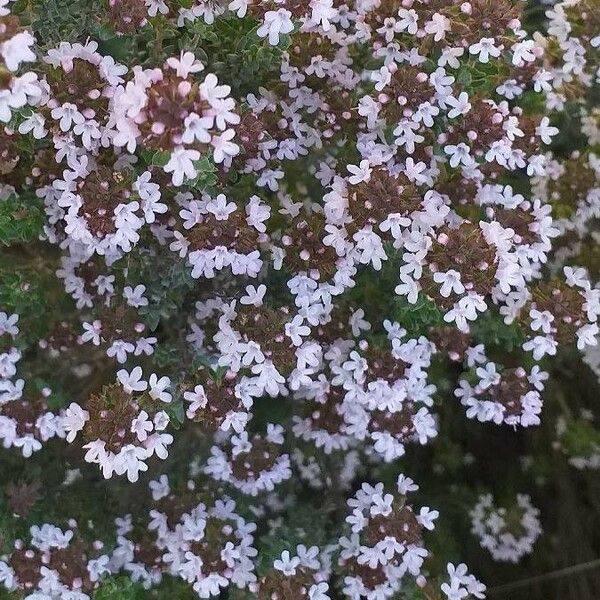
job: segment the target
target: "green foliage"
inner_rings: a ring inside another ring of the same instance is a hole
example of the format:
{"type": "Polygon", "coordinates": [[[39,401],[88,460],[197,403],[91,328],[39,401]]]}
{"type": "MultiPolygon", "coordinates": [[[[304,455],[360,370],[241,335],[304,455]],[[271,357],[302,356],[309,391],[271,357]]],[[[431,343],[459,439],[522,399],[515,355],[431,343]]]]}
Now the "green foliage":
{"type": "MultiPolygon", "coordinates": [[[[28,269],[17,270],[0,260],[0,279],[2,283],[0,287],[0,304],[2,310],[16,313],[20,315],[19,325],[22,332],[18,341],[22,344],[27,344],[44,338],[60,318],[60,311],[49,314],[46,309],[50,301],[56,300],[57,290],[54,284],[50,284],[51,278],[43,271],[36,273],[28,269]]],[[[60,299],[65,300],[62,293],[60,299]]],[[[61,305],[57,304],[57,308],[61,305]]]]}
{"type": "Polygon", "coordinates": [[[444,324],[441,312],[432,300],[428,299],[424,294],[420,294],[416,303],[412,304],[403,296],[394,298],[394,317],[407,331],[410,336],[426,335],[431,327],[439,326],[444,324]]]}
{"type": "Polygon", "coordinates": [[[140,311],[151,330],[156,330],[161,320],[167,320],[176,315],[183,304],[187,294],[198,284],[191,276],[191,270],[171,252],[167,249],[159,254],[147,252],[138,252],[130,261],[126,268],[140,274],[140,279],[146,287],[146,296],[150,303],[140,311]]]}
{"type": "Polygon", "coordinates": [[[141,600],[147,597],[147,593],[141,585],[133,583],[130,578],[123,576],[111,577],[104,579],[101,586],[94,594],[94,600],[141,600]]]}
{"type": "Polygon", "coordinates": [[[520,348],[525,339],[523,333],[516,322],[510,324],[506,324],[502,316],[496,311],[488,310],[475,321],[472,326],[473,334],[477,341],[484,344],[487,347],[499,347],[506,351],[511,351],[520,348]]]}
{"type": "Polygon", "coordinates": [[[287,550],[294,553],[298,544],[303,544],[308,547],[314,545],[321,547],[327,543],[330,525],[327,518],[327,514],[322,505],[318,511],[307,502],[303,502],[286,513],[280,527],[276,527],[272,533],[261,538],[259,552],[259,560],[257,571],[259,577],[272,568],[273,561],[281,556],[282,551],[287,550]]]}
{"type": "Polygon", "coordinates": [[[252,92],[256,93],[261,82],[268,80],[269,74],[278,73],[282,52],[289,43],[289,36],[282,36],[280,43],[277,47],[270,46],[267,41],[259,38],[256,34],[258,23],[252,18],[241,19],[232,16],[218,19],[210,25],[199,19],[186,27],[180,41],[181,50],[192,50],[208,69],[217,75],[219,79],[231,86],[234,94],[242,96],[252,92]]]}
{"type": "Polygon", "coordinates": [[[104,11],[104,1],[100,0],[93,1],[85,0],[70,0],[66,2],[62,0],[17,0],[13,10],[19,13],[22,21],[31,27],[41,47],[45,49],[56,45],[62,41],[83,41],[95,31],[95,25],[104,11]]]}
{"type": "Polygon", "coordinates": [[[44,215],[41,203],[37,198],[31,197],[18,197],[14,195],[3,201],[0,201],[0,244],[7,246],[12,244],[29,242],[38,238],[43,231],[44,215]]]}
{"type": "Polygon", "coordinates": [[[561,443],[563,450],[568,456],[575,457],[587,457],[595,453],[600,453],[600,431],[593,426],[588,420],[582,419],[578,419],[566,423],[566,430],[561,437],[561,443]]]}
{"type": "Polygon", "coordinates": [[[195,179],[189,182],[188,185],[199,192],[203,192],[208,188],[215,186],[217,182],[217,170],[213,162],[208,157],[204,157],[194,163],[194,166],[198,174],[195,179]]]}

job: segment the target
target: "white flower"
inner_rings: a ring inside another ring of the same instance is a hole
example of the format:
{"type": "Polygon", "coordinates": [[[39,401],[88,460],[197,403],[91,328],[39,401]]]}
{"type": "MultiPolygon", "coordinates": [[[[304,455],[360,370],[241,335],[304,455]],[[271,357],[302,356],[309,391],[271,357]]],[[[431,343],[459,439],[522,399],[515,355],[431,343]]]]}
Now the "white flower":
{"type": "Polygon", "coordinates": [[[428,507],[421,507],[419,515],[417,518],[418,522],[426,529],[431,531],[435,528],[434,522],[439,516],[439,511],[435,510],[432,510],[428,507]]]}
{"type": "Polygon", "coordinates": [[[461,276],[459,272],[452,269],[446,272],[436,272],[433,276],[434,281],[441,284],[440,293],[446,299],[451,293],[462,294],[466,290],[461,282],[461,276]]]}
{"type": "Polygon", "coordinates": [[[226,85],[219,85],[217,77],[213,74],[209,73],[199,87],[202,97],[208,101],[212,105],[223,99],[227,98],[231,90],[230,86],[226,85]]]}
{"type": "Polygon", "coordinates": [[[262,306],[264,297],[267,290],[266,286],[263,283],[256,288],[252,285],[246,286],[245,291],[245,295],[240,298],[240,304],[247,305],[262,306]]]}
{"type": "Polygon", "coordinates": [[[169,495],[170,491],[169,481],[167,475],[162,474],[158,480],[154,480],[149,482],[149,487],[151,491],[153,500],[157,501],[169,495]]]}
{"type": "Polygon", "coordinates": [[[59,126],[62,132],[67,132],[73,124],[78,125],[85,122],[85,118],[74,104],[70,103],[65,103],[58,107],[52,109],[51,114],[52,118],[59,121],[59,126]]]}
{"type": "Polygon", "coordinates": [[[94,320],[92,324],[85,322],[83,324],[84,332],[81,337],[82,341],[86,342],[90,341],[96,346],[100,345],[101,341],[101,335],[102,325],[100,320],[94,320]]]}
{"type": "Polygon", "coordinates": [[[409,9],[401,8],[398,11],[399,20],[397,22],[396,27],[398,32],[405,31],[413,35],[417,33],[418,29],[418,16],[417,12],[413,9],[407,10],[409,9]]]}
{"type": "Polygon", "coordinates": [[[149,388],[149,395],[155,400],[159,400],[163,402],[168,403],[172,401],[172,395],[167,390],[171,384],[171,382],[169,378],[165,376],[158,378],[156,374],[152,373],[149,378],[148,382],[149,388]]]}
{"type": "Polygon", "coordinates": [[[417,302],[420,288],[416,281],[410,277],[406,275],[401,274],[400,278],[402,283],[396,286],[395,293],[399,295],[406,295],[409,303],[414,304],[417,302]]]}
{"type": "Polygon", "coordinates": [[[471,108],[471,104],[469,102],[469,95],[465,92],[461,92],[457,99],[451,96],[445,99],[446,104],[453,108],[448,112],[448,118],[455,118],[461,115],[467,114],[471,108]]]}
{"type": "Polygon", "coordinates": [[[128,480],[133,483],[138,480],[140,471],[144,472],[148,470],[148,466],[143,461],[147,459],[149,455],[145,448],[129,444],[123,447],[115,459],[114,464],[114,470],[117,475],[123,475],[126,471],[128,480]]]}
{"type": "Polygon", "coordinates": [[[327,594],[329,587],[326,582],[321,582],[312,585],[309,589],[308,594],[309,600],[330,600],[330,598],[327,594]]]}
{"type": "Polygon", "coordinates": [[[29,48],[35,44],[35,38],[27,31],[23,31],[17,33],[5,41],[0,44],[0,55],[4,60],[6,68],[11,71],[17,71],[22,62],[32,62],[36,60],[36,54],[29,48]]]}
{"type": "Polygon", "coordinates": [[[143,409],[132,421],[130,431],[136,434],[138,440],[142,442],[146,440],[149,432],[153,431],[153,423],[148,418],[148,413],[143,409]]]}
{"type": "Polygon", "coordinates": [[[544,116],[540,122],[539,126],[536,129],[536,135],[540,137],[540,138],[544,144],[550,144],[552,141],[552,136],[559,134],[559,129],[550,125],[549,117],[544,116]]]}
{"type": "Polygon", "coordinates": [[[7,334],[14,337],[19,333],[19,329],[17,325],[19,318],[19,314],[13,314],[9,315],[5,312],[0,311],[0,335],[7,334]]]}
{"type": "Polygon", "coordinates": [[[405,474],[400,474],[397,479],[397,489],[400,494],[405,495],[410,492],[417,491],[419,487],[411,478],[404,475],[405,474]]]}
{"type": "Polygon", "coordinates": [[[197,176],[197,172],[194,166],[194,162],[199,160],[202,155],[196,150],[179,147],[172,152],[169,162],[164,167],[164,171],[168,173],[172,173],[172,181],[173,185],[178,186],[182,185],[185,179],[193,179],[197,176]]]}
{"type": "Polygon", "coordinates": [[[480,379],[479,386],[484,390],[492,386],[497,385],[500,381],[500,375],[496,371],[496,366],[493,362],[489,362],[483,367],[478,367],[476,370],[476,374],[480,379]]]}
{"type": "Polygon", "coordinates": [[[365,159],[361,161],[359,166],[352,165],[348,165],[347,169],[352,175],[348,179],[349,183],[355,185],[361,182],[369,182],[372,170],[370,167],[369,161],[365,159]]]}
{"type": "Polygon", "coordinates": [[[122,76],[126,74],[128,70],[126,66],[115,62],[114,58],[109,55],[103,57],[99,65],[99,70],[101,74],[108,82],[112,87],[124,83],[122,76]]]}
{"type": "Polygon", "coordinates": [[[160,14],[165,15],[169,13],[169,8],[167,4],[166,4],[164,0],[144,0],[145,4],[148,8],[148,15],[151,17],[155,17],[160,11],[160,14]]]}
{"type": "Polygon", "coordinates": [[[432,15],[431,20],[426,23],[424,28],[427,33],[434,35],[434,41],[438,42],[444,39],[446,32],[451,31],[451,21],[445,16],[437,12],[432,15]]]}
{"type": "Polygon", "coordinates": [[[26,134],[30,132],[32,133],[34,138],[38,140],[44,138],[48,132],[45,128],[45,119],[40,113],[33,113],[20,124],[18,129],[21,134],[26,134]]]}
{"type": "Polygon", "coordinates": [[[206,407],[208,400],[202,385],[196,385],[193,391],[188,391],[184,392],[184,399],[191,403],[186,412],[188,418],[192,419],[197,411],[206,407]]]}
{"type": "Polygon", "coordinates": [[[553,328],[552,324],[554,321],[554,316],[549,311],[545,310],[541,312],[533,308],[528,312],[531,319],[531,328],[533,331],[537,331],[541,329],[543,333],[548,334],[552,332],[553,328]]]}
{"type": "Polygon", "coordinates": [[[372,504],[370,508],[370,512],[371,516],[375,517],[379,515],[386,516],[390,515],[392,511],[392,506],[394,498],[392,494],[384,494],[386,495],[375,494],[371,500],[372,504]]]}
{"type": "Polygon", "coordinates": [[[461,164],[467,167],[472,165],[474,161],[470,154],[470,148],[463,142],[461,142],[457,145],[446,145],[444,148],[444,152],[450,156],[450,166],[454,168],[458,167],[461,164]]]}
{"type": "Polygon", "coordinates": [[[182,142],[186,144],[193,144],[196,139],[201,143],[209,144],[212,138],[210,132],[214,119],[210,116],[201,117],[195,113],[192,112],[185,118],[184,123],[185,129],[182,138],[182,142]]]}
{"type": "Polygon", "coordinates": [[[22,437],[18,437],[13,441],[14,446],[21,449],[22,454],[25,458],[29,458],[33,453],[39,451],[42,447],[42,443],[31,435],[28,434],[22,437]]]}
{"type": "Polygon", "coordinates": [[[563,269],[565,276],[567,284],[572,287],[575,286],[580,287],[586,289],[590,286],[588,279],[588,275],[586,269],[579,267],[574,268],[570,266],[565,266],[563,269]]]}
{"type": "Polygon", "coordinates": [[[282,552],[280,559],[276,559],[273,564],[274,568],[280,571],[287,576],[292,576],[296,574],[296,569],[300,564],[300,559],[297,557],[290,557],[290,552],[286,550],[282,552]]]}
{"type": "Polygon", "coordinates": [[[236,156],[239,152],[239,147],[231,141],[235,135],[234,129],[228,129],[219,136],[214,136],[211,141],[214,151],[213,156],[215,163],[219,164],[232,157],[236,156]]]}
{"type": "Polygon", "coordinates": [[[531,351],[535,360],[541,360],[546,354],[551,355],[555,355],[557,351],[557,343],[551,336],[535,336],[534,338],[527,341],[522,346],[525,351],[531,351]]]}
{"type": "Polygon", "coordinates": [[[494,38],[483,38],[478,42],[469,46],[469,51],[471,54],[479,56],[479,61],[483,63],[489,63],[489,56],[496,58],[500,56],[501,52],[501,48],[496,47],[494,38]]]}
{"type": "Polygon", "coordinates": [[[599,327],[595,322],[591,324],[587,324],[578,329],[576,333],[577,337],[577,349],[582,350],[587,346],[594,346],[598,345],[598,341],[599,327]]]}
{"type": "Polygon", "coordinates": [[[533,51],[535,44],[534,40],[524,40],[513,45],[512,48],[513,53],[512,62],[515,66],[519,67],[523,66],[525,62],[531,62],[535,60],[535,54],[533,51]]]}
{"type": "Polygon", "coordinates": [[[89,412],[83,409],[76,403],[71,403],[64,413],[62,419],[62,427],[67,433],[66,441],[69,443],[73,442],[78,432],[82,430],[89,417],[89,412]]]}
{"type": "Polygon", "coordinates": [[[409,180],[418,184],[427,183],[427,176],[423,174],[426,169],[425,163],[421,161],[417,163],[415,163],[412,157],[407,157],[405,165],[405,173],[409,180]]]}
{"type": "Polygon", "coordinates": [[[303,324],[303,319],[300,315],[296,315],[291,322],[285,324],[285,333],[292,341],[295,346],[299,346],[302,345],[302,336],[308,336],[311,331],[309,327],[303,324]]]}
{"type": "Polygon", "coordinates": [[[133,288],[130,286],[126,286],[123,291],[123,295],[129,305],[135,308],[137,308],[148,305],[148,300],[143,295],[146,289],[145,285],[140,284],[133,288]]]}
{"type": "Polygon", "coordinates": [[[267,11],[264,16],[263,24],[258,28],[257,33],[259,37],[263,38],[268,36],[268,40],[271,45],[277,45],[279,42],[279,38],[280,34],[285,34],[293,32],[294,26],[291,19],[292,13],[285,9],[281,8],[276,11],[267,11]]]}
{"type": "Polygon", "coordinates": [[[227,220],[230,214],[232,214],[237,208],[235,202],[227,202],[227,197],[223,194],[219,194],[215,199],[211,199],[206,205],[206,210],[214,215],[217,221],[227,220]]]}
{"type": "Polygon", "coordinates": [[[167,59],[166,64],[176,71],[177,76],[186,79],[190,73],[196,73],[202,71],[204,68],[203,64],[198,60],[196,58],[193,53],[188,51],[186,52],[182,51],[179,58],[172,57],[167,59]]]}
{"type": "Polygon", "coordinates": [[[142,368],[137,365],[129,374],[124,368],[117,372],[117,377],[126,393],[131,394],[135,391],[142,392],[146,390],[148,386],[148,383],[142,379],[142,368]]]}

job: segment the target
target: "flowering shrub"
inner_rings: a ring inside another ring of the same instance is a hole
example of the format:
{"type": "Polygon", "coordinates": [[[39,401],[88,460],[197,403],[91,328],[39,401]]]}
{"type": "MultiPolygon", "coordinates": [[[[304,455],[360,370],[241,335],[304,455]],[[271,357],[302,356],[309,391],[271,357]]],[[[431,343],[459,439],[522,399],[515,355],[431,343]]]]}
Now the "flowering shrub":
{"type": "Polygon", "coordinates": [[[600,8],[596,0],[549,2],[510,0],[213,1],[207,0],[0,0],[0,437],[3,447],[2,479],[9,483],[0,503],[0,580],[8,598],[61,599],[207,598],[277,600],[481,600],[490,586],[566,566],[561,557],[586,562],[600,546],[597,529],[563,531],[561,519],[595,503],[573,495],[600,466],[600,435],[596,418],[599,378],[600,262],[597,223],[600,216],[600,8]]]}

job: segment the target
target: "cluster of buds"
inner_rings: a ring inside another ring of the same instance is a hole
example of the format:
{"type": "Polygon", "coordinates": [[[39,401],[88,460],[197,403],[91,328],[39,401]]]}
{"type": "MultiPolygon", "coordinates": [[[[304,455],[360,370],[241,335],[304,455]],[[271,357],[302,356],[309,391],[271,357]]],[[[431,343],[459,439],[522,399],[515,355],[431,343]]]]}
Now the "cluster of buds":
{"type": "Polygon", "coordinates": [[[539,510],[532,505],[530,497],[522,494],[517,495],[516,500],[510,507],[497,507],[491,494],[481,496],[470,514],[472,522],[472,532],[479,540],[481,546],[489,551],[494,560],[499,561],[517,563],[523,556],[531,553],[535,543],[542,531],[539,519],[539,510]]]}
{"type": "Polygon", "coordinates": [[[303,452],[300,448],[296,447],[292,454],[292,459],[294,467],[294,473],[311,488],[316,490],[328,488],[334,485],[339,489],[346,491],[351,489],[353,483],[357,478],[359,472],[363,466],[361,459],[361,454],[356,450],[345,451],[340,457],[342,462],[339,468],[336,467],[335,473],[330,473],[314,455],[307,452],[303,452]]]}
{"type": "MultiPolygon", "coordinates": [[[[600,290],[592,288],[587,276],[587,272],[582,268],[564,267],[565,280],[553,280],[537,283],[522,301],[524,309],[519,315],[529,332],[529,338],[523,345],[523,349],[532,352],[534,359],[538,360],[547,355],[555,355],[559,346],[576,343],[578,349],[583,351],[586,347],[596,345],[599,331],[597,321],[600,314],[600,290]]],[[[515,299],[515,306],[520,303],[520,299],[515,299]]],[[[509,321],[513,318],[509,315],[505,318],[509,321]]]]}
{"type": "Polygon", "coordinates": [[[345,393],[340,409],[344,424],[344,432],[359,441],[367,441],[375,453],[388,463],[405,454],[405,444],[417,442],[424,445],[437,434],[436,422],[429,410],[433,403],[431,395],[435,392],[435,386],[427,384],[427,372],[434,346],[424,338],[402,341],[405,333],[397,323],[389,324],[388,337],[392,347],[391,354],[387,350],[369,346],[365,341],[359,343],[357,349],[334,356],[329,365],[337,385],[341,385],[345,393]]]}
{"type": "MultiPolygon", "coordinates": [[[[73,289],[74,293],[82,292],[83,297],[90,300],[90,304],[94,302],[94,318],[89,321],[84,321],[82,325],[83,331],[78,340],[81,344],[90,344],[103,350],[107,356],[113,359],[120,364],[126,363],[129,357],[151,356],[158,339],[153,335],[148,335],[146,326],[141,322],[138,312],[140,308],[148,305],[148,300],[144,294],[146,290],[145,285],[126,286],[119,290],[120,294],[115,293],[114,285],[114,276],[107,276],[99,275],[91,282],[96,292],[93,296],[86,293],[84,287],[73,289]],[[103,303],[98,302],[103,299],[103,303]]],[[[83,276],[90,275],[93,271],[87,271],[83,268],[83,276]]]]}
{"type": "Polygon", "coordinates": [[[226,375],[221,379],[215,371],[211,369],[202,368],[195,373],[192,382],[185,382],[183,396],[185,401],[189,403],[186,408],[186,418],[200,423],[210,431],[215,433],[219,430],[226,432],[232,430],[239,434],[243,432],[251,416],[250,410],[253,404],[253,396],[244,376],[238,381],[226,375]]]}
{"type": "Polygon", "coordinates": [[[557,217],[554,222],[561,234],[559,240],[560,246],[553,249],[560,259],[564,259],[576,254],[577,248],[569,249],[570,246],[574,246],[589,234],[589,227],[597,216],[600,209],[600,159],[593,153],[576,150],[566,157],[549,156],[545,175],[534,178],[533,186],[536,196],[553,206],[557,217]]]}
{"type": "Polygon", "coordinates": [[[71,256],[88,258],[95,253],[106,257],[108,262],[112,262],[132,249],[140,239],[140,230],[146,224],[155,223],[155,213],[165,213],[168,207],[160,201],[161,195],[158,187],[150,181],[150,173],[146,172],[136,179],[132,179],[131,174],[124,163],[105,153],[96,158],[83,157],[80,164],[71,171],[65,170],[61,178],[56,178],[51,186],[39,191],[46,203],[57,202],[51,223],[55,226],[47,231],[50,239],[72,247],[71,256]]]}
{"type": "Polygon", "coordinates": [[[163,460],[168,456],[168,446],[173,442],[173,436],[165,431],[171,420],[164,408],[172,399],[169,378],[152,373],[147,381],[143,379],[142,369],[138,366],[128,373],[124,368],[117,373],[117,381],[89,397],[83,409],[78,403],[72,403],[65,412],[62,422],[69,444],[79,436],[84,439],[85,460],[99,466],[105,478],[126,473],[129,481],[134,482],[138,480],[140,472],[148,471],[146,461],[154,455],[163,460]]]}
{"type": "Polygon", "coordinates": [[[118,35],[130,35],[144,27],[148,24],[149,18],[166,15],[170,13],[169,5],[172,4],[170,0],[132,0],[109,0],[109,8],[108,19],[112,27],[118,35]]]}
{"type": "Polygon", "coordinates": [[[70,165],[76,165],[79,159],[88,153],[97,154],[100,148],[109,146],[115,133],[114,126],[110,119],[110,104],[118,86],[124,83],[123,75],[127,74],[127,67],[116,62],[112,56],[103,56],[97,52],[98,44],[92,40],[84,44],[63,42],[59,46],[48,51],[44,58],[43,77],[40,82],[42,96],[33,112],[20,126],[20,132],[31,132],[35,139],[41,139],[50,133],[57,150],[60,145],[64,151],[57,155],[57,163],[64,159],[70,165]]]}
{"type": "Polygon", "coordinates": [[[116,544],[111,553],[107,568],[112,573],[123,573],[130,577],[132,581],[141,583],[144,589],[149,589],[161,583],[164,569],[162,558],[162,553],[159,549],[150,531],[146,529],[136,529],[132,524],[131,514],[115,520],[116,538],[116,544]]]}

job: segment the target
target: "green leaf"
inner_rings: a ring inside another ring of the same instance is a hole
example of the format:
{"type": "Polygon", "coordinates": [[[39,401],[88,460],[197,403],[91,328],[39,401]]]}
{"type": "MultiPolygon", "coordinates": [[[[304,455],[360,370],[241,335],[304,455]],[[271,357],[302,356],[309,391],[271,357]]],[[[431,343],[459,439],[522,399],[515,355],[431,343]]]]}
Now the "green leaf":
{"type": "Polygon", "coordinates": [[[44,214],[41,206],[41,202],[36,198],[27,198],[12,196],[6,200],[0,202],[0,243],[7,246],[17,243],[22,243],[31,241],[39,237],[43,230],[44,220],[44,214]]]}

